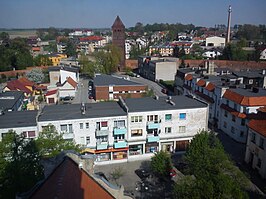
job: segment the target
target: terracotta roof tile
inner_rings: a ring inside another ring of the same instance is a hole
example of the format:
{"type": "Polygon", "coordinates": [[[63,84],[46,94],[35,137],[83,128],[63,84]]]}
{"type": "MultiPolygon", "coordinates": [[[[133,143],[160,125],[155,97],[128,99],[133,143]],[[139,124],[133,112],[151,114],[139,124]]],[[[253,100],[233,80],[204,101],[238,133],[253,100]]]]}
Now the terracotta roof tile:
{"type": "Polygon", "coordinates": [[[35,84],[35,83],[31,81],[24,77],[18,79],[20,83],[21,82],[23,85],[28,86],[34,86],[35,84]]]}
{"type": "Polygon", "coordinates": [[[205,87],[206,83],[203,79],[200,79],[196,84],[201,87],[205,87]]]}
{"type": "Polygon", "coordinates": [[[243,119],[247,117],[248,116],[244,113],[241,113],[230,107],[224,104],[220,104],[222,105],[220,107],[225,110],[229,112],[231,112],[229,113],[237,117],[242,118],[243,118],[243,119]]]}
{"type": "Polygon", "coordinates": [[[252,120],[248,123],[248,127],[260,134],[265,137],[266,137],[266,119],[262,120],[252,120]]]}
{"type": "Polygon", "coordinates": [[[264,113],[266,113],[266,106],[262,107],[261,107],[257,110],[264,113]]]}
{"type": "Polygon", "coordinates": [[[90,36],[86,37],[80,38],[80,41],[98,41],[103,40],[103,37],[99,36],[90,36]]]}
{"type": "Polygon", "coordinates": [[[208,91],[213,92],[215,88],[215,85],[211,83],[207,83],[209,84],[205,87],[208,91]]]}
{"type": "Polygon", "coordinates": [[[188,74],[185,76],[185,80],[191,81],[193,78],[194,77],[190,74],[188,74]]]}
{"type": "Polygon", "coordinates": [[[243,96],[229,89],[227,89],[223,96],[225,98],[237,103],[238,104],[245,106],[262,106],[266,105],[266,96],[243,96]]]}
{"type": "Polygon", "coordinates": [[[6,86],[9,90],[14,91],[22,91],[28,94],[32,93],[31,92],[31,90],[29,89],[18,80],[12,80],[14,81],[7,82],[7,86],[6,86]]]}
{"type": "Polygon", "coordinates": [[[70,77],[68,77],[66,81],[67,82],[72,86],[75,88],[77,87],[78,83],[75,81],[70,77]]]}
{"type": "Polygon", "coordinates": [[[56,90],[51,90],[46,93],[45,96],[49,96],[57,93],[58,92],[57,88],[56,90]]]}

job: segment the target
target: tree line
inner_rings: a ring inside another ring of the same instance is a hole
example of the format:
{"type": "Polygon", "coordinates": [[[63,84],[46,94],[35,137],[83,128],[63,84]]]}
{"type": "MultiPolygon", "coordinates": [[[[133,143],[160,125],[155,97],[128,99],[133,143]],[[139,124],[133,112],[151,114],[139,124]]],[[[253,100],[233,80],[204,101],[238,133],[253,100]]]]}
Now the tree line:
{"type": "Polygon", "coordinates": [[[57,132],[54,126],[50,125],[45,128],[40,133],[37,139],[30,139],[25,137],[25,135],[19,135],[12,130],[5,134],[0,142],[0,179],[1,185],[0,194],[0,198],[15,198],[16,194],[26,192],[30,190],[37,182],[44,179],[44,169],[41,163],[41,159],[54,157],[62,151],[67,150],[74,150],[79,151],[79,147],[71,141],[64,140],[61,134],[57,132]]]}

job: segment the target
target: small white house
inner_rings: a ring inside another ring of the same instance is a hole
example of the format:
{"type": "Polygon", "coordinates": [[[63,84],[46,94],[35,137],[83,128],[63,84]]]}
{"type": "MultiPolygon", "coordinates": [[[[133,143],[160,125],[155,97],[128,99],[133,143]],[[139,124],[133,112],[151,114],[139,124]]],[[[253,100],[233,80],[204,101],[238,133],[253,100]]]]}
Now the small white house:
{"type": "Polygon", "coordinates": [[[221,55],[222,54],[218,51],[207,51],[203,53],[202,56],[206,58],[215,58],[221,55]]]}
{"type": "Polygon", "coordinates": [[[214,37],[207,37],[206,40],[206,47],[225,47],[225,38],[216,36],[212,36],[214,37]]]}

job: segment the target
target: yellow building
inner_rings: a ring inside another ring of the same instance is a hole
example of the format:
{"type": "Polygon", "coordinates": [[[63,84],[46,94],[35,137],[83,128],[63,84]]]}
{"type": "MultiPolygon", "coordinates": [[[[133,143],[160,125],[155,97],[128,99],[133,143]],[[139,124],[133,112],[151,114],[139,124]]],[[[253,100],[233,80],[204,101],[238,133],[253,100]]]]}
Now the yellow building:
{"type": "Polygon", "coordinates": [[[53,67],[54,66],[58,66],[61,60],[61,59],[66,58],[67,58],[67,55],[66,54],[56,53],[57,54],[52,54],[48,55],[49,60],[53,61],[52,62],[53,67]]]}

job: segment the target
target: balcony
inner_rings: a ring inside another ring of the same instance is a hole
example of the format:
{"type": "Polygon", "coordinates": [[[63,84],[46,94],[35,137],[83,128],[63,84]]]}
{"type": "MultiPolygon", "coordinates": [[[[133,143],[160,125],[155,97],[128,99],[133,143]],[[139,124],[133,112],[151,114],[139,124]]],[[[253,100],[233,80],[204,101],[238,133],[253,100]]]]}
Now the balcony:
{"type": "Polygon", "coordinates": [[[109,130],[105,128],[101,128],[100,130],[96,130],[96,136],[108,136],[110,132],[109,130]]]}
{"type": "Polygon", "coordinates": [[[73,139],[74,138],[74,134],[72,133],[64,133],[62,135],[64,140],[65,139],[73,139]]]}
{"type": "Polygon", "coordinates": [[[114,147],[115,149],[119,148],[123,148],[127,147],[127,143],[124,139],[124,141],[120,141],[114,142],[114,147]]]}
{"type": "Polygon", "coordinates": [[[108,142],[100,142],[96,144],[96,149],[99,150],[103,150],[108,148],[108,142]]]}
{"type": "Polygon", "coordinates": [[[127,129],[124,127],[120,128],[122,127],[118,128],[114,128],[114,135],[122,135],[127,133],[127,129]]]}
{"type": "Polygon", "coordinates": [[[159,129],[160,127],[160,123],[157,121],[153,122],[148,122],[147,127],[149,129],[159,129]]]}
{"type": "Polygon", "coordinates": [[[150,135],[152,136],[148,135],[147,138],[147,142],[157,142],[161,139],[160,138],[159,136],[154,136],[150,135]]]}

